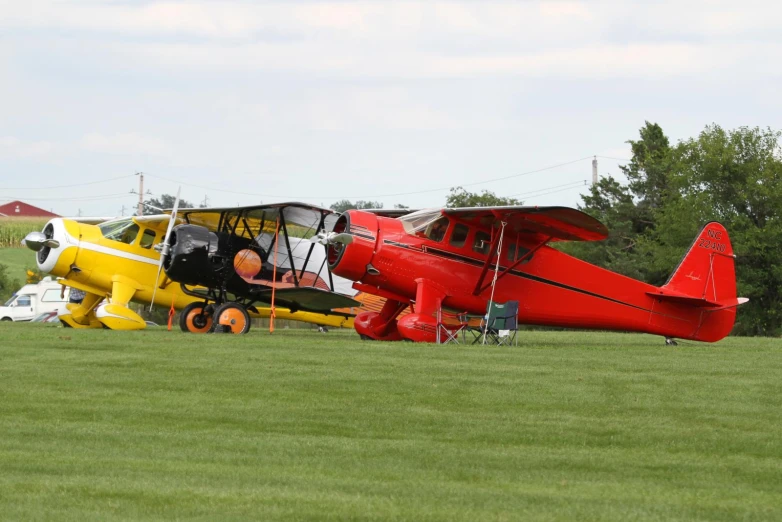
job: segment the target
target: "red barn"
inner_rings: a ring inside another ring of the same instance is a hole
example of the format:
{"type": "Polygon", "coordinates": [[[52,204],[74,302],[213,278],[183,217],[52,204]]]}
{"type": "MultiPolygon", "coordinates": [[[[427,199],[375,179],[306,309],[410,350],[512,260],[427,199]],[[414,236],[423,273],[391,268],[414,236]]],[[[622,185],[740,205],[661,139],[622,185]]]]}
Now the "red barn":
{"type": "Polygon", "coordinates": [[[6,204],[0,205],[0,217],[61,217],[61,216],[35,206],[17,200],[6,204]]]}

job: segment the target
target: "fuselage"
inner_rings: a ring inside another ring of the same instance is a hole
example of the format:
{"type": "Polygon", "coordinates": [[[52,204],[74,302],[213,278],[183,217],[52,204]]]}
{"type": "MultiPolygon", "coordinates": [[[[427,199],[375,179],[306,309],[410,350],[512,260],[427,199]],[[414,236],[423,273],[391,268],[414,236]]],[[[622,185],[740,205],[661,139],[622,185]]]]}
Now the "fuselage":
{"type": "Polygon", "coordinates": [[[735,308],[710,312],[724,317],[705,326],[701,320],[703,309],[660,300],[650,295],[660,288],[592,265],[547,246],[530,234],[503,233],[501,245],[497,239],[502,227],[481,227],[434,215],[443,227],[435,234],[431,225],[425,226],[359,211],[350,211],[335,225],[335,232],[347,232],[354,235],[352,244],[331,246],[329,261],[334,273],[358,282],[361,289],[411,303],[423,321],[433,314],[433,306],[478,315],[486,314],[488,300],[500,303],[519,301],[519,323],[564,327],[640,331],[674,337],[714,340],[724,337],[732,328],[735,308]],[[491,285],[496,271],[498,278],[496,284],[491,285]],[[499,264],[496,253],[499,246],[499,264]],[[433,304],[431,294],[438,302],[433,304]]]}
{"type": "MultiPolygon", "coordinates": [[[[158,270],[160,255],[154,246],[163,241],[167,221],[153,221],[142,217],[117,219],[94,225],[61,218],[52,219],[45,226],[43,232],[47,238],[55,240],[59,245],[54,248],[44,247],[36,253],[37,265],[41,271],[63,279],[64,284],[101,297],[109,297],[118,280],[135,290],[132,296],[132,301],[149,304],[154,297],[155,305],[180,309],[199,299],[183,292],[179,283],[168,280],[163,271],[158,281],[158,270]]],[[[352,317],[304,312],[292,312],[286,308],[276,308],[275,313],[276,318],[297,320],[326,326],[343,327],[352,327],[352,317]]],[[[258,307],[256,315],[260,317],[269,317],[271,309],[258,307]]]]}
{"type": "MultiPolygon", "coordinates": [[[[138,222],[131,218],[109,221],[100,225],[83,224],[73,220],[57,218],[50,221],[44,228],[44,234],[59,242],[58,248],[44,248],[37,253],[37,263],[40,270],[65,279],[68,285],[90,293],[105,296],[110,293],[115,278],[119,276],[127,277],[138,284],[133,300],[150,304],[158,271],[159,253],[151,247],[161,242],[164,231],[138,222]]],[[[179,290],[179,285],[166,285],[156,291],[155,304],[169,307],[173,304],[178,309],[195,300],[179,290]]]]}

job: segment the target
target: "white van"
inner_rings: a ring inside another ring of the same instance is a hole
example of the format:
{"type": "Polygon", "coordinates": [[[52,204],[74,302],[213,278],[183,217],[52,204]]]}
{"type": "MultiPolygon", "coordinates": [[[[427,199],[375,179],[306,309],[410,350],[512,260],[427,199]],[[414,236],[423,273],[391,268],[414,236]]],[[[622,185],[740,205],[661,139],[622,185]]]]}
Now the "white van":
{"type": "Polygon", "coordinates": [[[50,277],[46,277],[37,284],[26,284],[12,296],[0,309],[0,321],[29,321],[43,312],[55,311],[59,313],[66,310],[70,288],[66,288],[65,295],[61,299],[62,286],[50,277]]]}

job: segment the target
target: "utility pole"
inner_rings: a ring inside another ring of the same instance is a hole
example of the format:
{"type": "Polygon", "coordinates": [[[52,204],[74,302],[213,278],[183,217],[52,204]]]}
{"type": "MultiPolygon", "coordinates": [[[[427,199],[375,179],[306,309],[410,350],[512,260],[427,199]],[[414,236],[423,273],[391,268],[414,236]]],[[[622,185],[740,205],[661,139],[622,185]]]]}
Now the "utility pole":
{"type": "Polygon", "coordinates": [[[124,204],[123,205],[121,209],[121,216],[125,217],[124,216],[124,213],[126,208],[124,204]]]}
{"type": "Polygon", "coordinates": [[[139,172],[135,174],[139,176],[139,190],[138,192],[139,196],[139,200],[137,210],[137,216],[143,216],[144,205],[143,203],[144,191],[143,187],[144,177],[143,173],[139,172]]]}
{"type": "Polygon", "coordinates": [[[593,186],[597,184],[598,180],[598,162],[596,158],[596,156],[594,156],[594,158],[592,162],[592,184],[593,186]]]}
{"type": "Polygon", "coordinates": [[[202,202],[202,206],[203,208],[207,208],[208,207],[209,197],[208,199],[208,194],[205,194],[204,200],[202,202]]]}

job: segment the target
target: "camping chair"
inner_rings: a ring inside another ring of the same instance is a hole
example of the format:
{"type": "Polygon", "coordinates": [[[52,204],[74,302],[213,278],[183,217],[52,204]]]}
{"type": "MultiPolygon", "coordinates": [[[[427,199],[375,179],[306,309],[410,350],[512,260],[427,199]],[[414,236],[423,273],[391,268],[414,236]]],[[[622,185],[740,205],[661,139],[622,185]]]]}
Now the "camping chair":
{"type": "Polygon", "coordinates": [[[462,331],[467,326],[466,313],[455,313],[444,311],[440,305],[437,310],[436,340],[437,344],[461,343],[460,335],[462,331]]]}
{"type": "Polygon", "coordinates": [[[516,336],[518,328],[518,301],[509,301],[502,304],[489,301],[487,308],[487,314],[481,322],[480,326],[468,328],[473,335],[473,344],[482,343],[485,336],[487,344],[508,345],[512,344],[517,344],[516,336]]]}

